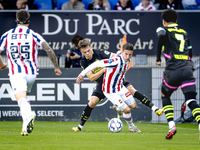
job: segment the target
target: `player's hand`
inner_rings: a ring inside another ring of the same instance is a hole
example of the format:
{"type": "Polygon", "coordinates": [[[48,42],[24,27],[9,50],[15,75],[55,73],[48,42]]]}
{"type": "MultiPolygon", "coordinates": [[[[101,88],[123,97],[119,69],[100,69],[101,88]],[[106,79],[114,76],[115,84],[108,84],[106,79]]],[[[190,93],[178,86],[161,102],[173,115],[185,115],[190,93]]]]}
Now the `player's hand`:
{"type": "Polygon", "coordinates": [[[80,84],[81,80],[83,82],[84,77],[80,74],[79,75],[76,79],[76,83],[80,84]]]}
{"type": "Polygon", "coordinates": [[[4,70],[7,66],[7,63],[3,63],[3,64],[0,68],[0,70],[4,70]]]}
{"type": "Polygon", "coordinates": [[[54,71],[57,76],[60,76],[62,73],[60,69],[59,68],[55,68],[54,71]]]}
{"type": "Polygon", "coordinates": [[[161,66],[161,61],[157,61],[156,64],[156,65],[161,66]]]}

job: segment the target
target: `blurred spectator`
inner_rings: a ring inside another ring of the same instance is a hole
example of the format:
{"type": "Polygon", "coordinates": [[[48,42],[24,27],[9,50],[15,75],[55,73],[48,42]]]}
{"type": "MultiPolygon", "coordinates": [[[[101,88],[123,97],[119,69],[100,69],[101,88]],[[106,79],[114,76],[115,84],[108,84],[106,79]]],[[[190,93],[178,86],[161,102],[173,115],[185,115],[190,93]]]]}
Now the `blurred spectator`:
{"type": "Polygon", "coordinates": [[[0,9],[3,10],[3,9],[8,10],[17,9],[16,5],[16,1],[18,0],[0,0],[0,9]]]}
{"type": "Polygon", "coordinates": [[[148,10],[156,10],[156,7],[154,6],[152,1],[148,0],[141,0],[141,1],[138,6],[135,7],[135,10],[145,11],[148,10]]]}
{"type": "Polygon", "coordinates": [[[108,1],[109,0],[94,0],[89,4],[88,9],[89,10],[110,10],[110,5],[108,1]]]}
{"type": "Polygon", "coordinates": [[[35,0],[17,0],[16,3],[17,10],[18,9],[25,9],[26,10],[37,9],[37,7],[34,3],[33,5],[34,1],[35,0]]]}
{"type": "Polygon", "coordinates": [[[179,9],[177,10],[183,9],[182,3],[181,0],[158,0],[160,1],[156,1],[161,5],[159,5],[159,9],[162,9],[160,10],[165,9],[179,9]]]}
{"type": "Polygon", "coordinates": [[[191,10],[200,9],[200,0],[182,0],[182,4],[184,9],[189,10],[191,10]]]}
{"type": "Polygon", "coordinates": [[[79,49],[78,45],[79,41],[83,39],[83,37],[79,35],[74,35],[73,39],[72,37],[72,42],[74,45],[74,47],[73,47],[67,52],[65,62],[65,68],[70,68],[72,66],[73,68],[77,67],[76,68],[78,67],[79,68],[81,67],[80,62],[80,61],[82,58],[82,54],[80,50],[79,49]]]}
{"type": "Polygon", "coordinates": [[[129,0],[119,0],[117,4],[114,6],[114,10],[134,10],[134,8],[131,1],[129,0]]]}
{"type": "Polygon", "coordinates": [[[28,5],[28,0],[17,0],[16,5],[18,10],[19,9],[23,9],[28,10],[29,9],[27,3],[28,5]]]}
{"type": "Polygon", "coordinates": [[[52,0],[52,5],[53,9],[57,9],[57,0],[52,0]]]}
{"type": "Polygon", "coordinates": [[[28,0],[28,6],[30,10],[37,9],[37,5],[34,4],[34,0],[28,0]]]}
{"type": "Polygon", "coordinates": [[[67,2],[62,5],[61,10],[85,10],[85,5],[81,2],[77,0],[71,0],[67,2]]]}

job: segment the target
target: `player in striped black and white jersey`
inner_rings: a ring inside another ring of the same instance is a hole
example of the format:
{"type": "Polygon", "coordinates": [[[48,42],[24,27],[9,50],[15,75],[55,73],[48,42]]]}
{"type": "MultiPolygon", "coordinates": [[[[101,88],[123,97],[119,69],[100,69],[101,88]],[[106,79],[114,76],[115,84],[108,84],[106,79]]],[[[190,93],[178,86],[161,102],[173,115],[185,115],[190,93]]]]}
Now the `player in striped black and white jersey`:
{"type": "Polygon", "coordinates": [[[98,67],[106,67],[106,70],[104,76],[103,85],[102,89],[105,96],[116,106],[122,111],[123,111],[123,117],[129,126],[129,131],[131,129],[130,128],[137,129],[137,132],[142,132],[132,123],[132,119],[129,106],[134,105],[135,101],[134,99],[129,101],[128,100],[132,94],[128,92],[127,94],[127,90],[123,84],[123,83],[128,66],[133,53],[133,45],[129,43],[128,43],[123,46],[123,51],[117,55],[117,56],[110,59],[105,59],[98,61],[96,61],[82,71],[77,78],[76,82],[79,83],[83,80],[85,75],[92,70],[98,67]],[[125,95],[128,94],[130,95],[125,95]]]}
{"type": "MultiPolygon", "coordinates": [[[[31,111],[31,106],[27,99],[27,95],[30,91],[35,81],[37,74],[37,55],[38,53],[37,46],[42,46],[47,53],[49,57],[54,65],[55,69],[54,71],[57,76],[60,76],[62,73],[59,68],[54,51],[51,48],[41,35],[28,28],[30,15],[26,10],[21,10],[16,13],[16,17],[17,27],[8,31],[1,36],[0,43],[0,53],[5,50],[8,58],[9,77],[11,85],[21,111],[23,122],[21,135],[27,135],[32,132],[33,128],[34,120],[36,115],[34,111],[31,111]]],[[[6,68],[7,64],[3,62],[0,55],[0,69],[2,70],[6,68]]]]}

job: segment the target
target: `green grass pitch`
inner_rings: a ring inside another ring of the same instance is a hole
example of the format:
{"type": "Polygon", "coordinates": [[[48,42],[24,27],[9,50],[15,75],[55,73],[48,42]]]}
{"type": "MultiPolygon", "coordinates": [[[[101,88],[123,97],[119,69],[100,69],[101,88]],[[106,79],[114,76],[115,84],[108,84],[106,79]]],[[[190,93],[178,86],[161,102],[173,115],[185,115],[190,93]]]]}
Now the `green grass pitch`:
{"type": "Polygon", "coordinates": [[[28,136],[21,136],[21,130],[22,122],[12,121],[0,121],[0,150],[200,150],[200,146],[198,126],[197,124],[176,124],[177,129],[177,133],[172,140],[166,140],[165,136],[168,131],[168,124],[142,123],[134,123],[143,133],[133,133],[129,132],[127,124],[123,122],[124,127],[121,132],[117,133],[111,133],[107,126],[108,122],[86,122],[84,129],[80,132],[73,132],[71,128],[78,125],[78,122],[35,122],[34,131],[28,136]]]}

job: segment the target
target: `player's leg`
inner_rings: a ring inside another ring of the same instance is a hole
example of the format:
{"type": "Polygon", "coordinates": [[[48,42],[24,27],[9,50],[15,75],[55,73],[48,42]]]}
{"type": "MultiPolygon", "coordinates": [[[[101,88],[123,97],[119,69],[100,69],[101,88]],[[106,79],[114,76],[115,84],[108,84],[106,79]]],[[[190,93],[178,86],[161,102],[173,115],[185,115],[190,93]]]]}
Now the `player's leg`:
{"type": "MultiPolygon", "coordinates": [[[[196,101],[196,93],[192,92],[189,92],[184,94],[186,99],[186,103],[191,110],[194,117],[198,124],[200,125],[200,108],[196,101]]],[[[199,129],[200,131],[200,126],[199,129]]]]}
{"type": "MultiPolygon", "coordinates": [[[[34,123],[36,115],[35,111],[32,111],[31,106],[30,100],[28,99],[28,95],[26,98],[26,99],[28,103],[30,106],[31,114],[29,115],[27,127],[27,132],[30,133],[33,131],[34,123]]],[[[36,79],[36,75],[27,75],[27,95],[31,92],[32,87],[36,79]]]]}
{"type": "Polygon", "coordinates": [[[135,127],[135,126],[132,121],[132,117],[131,114],[130,109],[127,105],[123,100],[121,96],[117,94],[110,94],[104,93],[107,98],[113,103],[113,105],[117,106],[123,113],[123,117],[127,124],[128,124],[129,128],[131,128],[135,127]]]}
{"type": "Polygon", "coordinates": [[[83,111],[81,117],[80,122],[78,126],[79,127],[73,127],[72,130],[75,131],[80,131],[82,130],[84,125],[89,118],[92,112],[92,111],[98,103],[98,102],[106,97],[104,95],[101,88],[103,87],[99,84],[100,85],[97,85],[93,93],[92,94],[92,95],[88,104],[83,111]]]}
{"type": "Polygon", "coordinates": [[[133,110],[137,108],[137,104],[135,100],[127,88],[123,87],[121,90],[123,93],[119,96],[121,96],[123,101],[127,104],[127,107],[128,105],[130,109],[131,108],[133,110]]]}
{"type": "Polygon", "coordinates": [[[134,97],[138,99],[141,103],[150,108],[159,116],[162,115],[163,111],[164,113],[163,109],[160,109],[151,102],[148,98],[148,97],[136,90],[133,86],[129,84],[127,87],[126,87],[133,96],[134,97]]]}
{"type": "MultiPolygon", "coordinates": [[[[121,96],[123,100],[128,106],[130,108],[133,110],[137,108],[137,104],[135,100],[129,91],[125,88],[124,87],[125,94],[121,95],[121,96]]],[[[123,112],[123,117],[125,120],[126,122],[126,118],[128,120],[130,120],[130,122],[127,121],[127,123],[130,123],[129,127],[129,131],[132,132],[142,132],[133,124],[132,120],[132,116],[131,113],[126,114],[124,113],[123,112]]]]}
{"type": "Polygon", "coordinates": [[[186,103],[191,110],[194,117],[199,126],[198,129],[199,127],[199,132],[200,130],[200,108],[198,104],[197,105],[196,96],[196,89],[195,82],[187,82],[189,83],[185,83],[181,85],[182,90],[185,96],[185,99],[186,103]],[[194,83],[193,84],[193,85],[190,84],[194,83]]]}
{"type": "Polygon", "coordinates": [[[92,111],[96,105],[97,103],[98,105],[99,99],[99,98],[95,96],[91,96],[91,98],[88,104],[83,111],[81,117],[80,122],[78,126],[79,127],[73,127],[72,130],[75,131],[80,131],[82,130],[84,125],[89,118],[92,112],[92,111]]]}
{"type": "Polygon", "coordinates": [[[174,119],[174,112],[173,105],[172,105],[170,97],[174,90],[176,90],[178,87],[166,86],[166,85],[164,82],[162,85],[162,93],[161,95],[162,99],[163,109],[165,113],[165,117],[166,116],[169,127],[169,130],[166,136],[166,139],[170,139],[168,140],[172,139],[173,135],[177,134],[176,133],[176,129],[174,119]]]}
{"type": "MultiPolygon", "coordinates": [[[[134,99],[130,92],[129,92],[127,88],[124,87],[120,90],[124,92],[122,93],[125,93],[125,97],[123,98],[122,98],[125,103],[130,107],[128,108],[135,109],[137,108],[137,104],[134,99]]],[[[119,108],[114,105],[113,106],[112,108],[117,111],[118,115],[118,118],[123,117],[123,113],[119,108]]],[[[123,94],[119,96],[124,96],[124,94],[123,94]]]]}
{"type": "MultiPolygon", "coordinates": [[[[22,130],[22,135],[28,135],[27,129],[27,125],[29,121],[29,118],[32,114],[30,104],[28,103],[26,98],[27,94],[27,81],[25,76],[27,75],[18,74],[16,75],[12,75],[10,76],[10,80],[12,87],[13,90],[18,103],[19,108],[20,106],[20,110],[22,117],[23,121],[22,130]]],[[[33,79],[32,84],[34,83],[36,76],[33,79]]]]}
{"type": "Polygon", "coordinates": [[[199,127],[199,134],[200,132],[200,108],[196,101],[196,86],[195,79],[193,75],[193,71],[190,69],[185,69],[182,74],[183,74],[186,80],[183,81],[180,86],[185,96],[185,99],[186,103],[191,110],[193,115],[199,126],[198,129],[199,127]]]}

